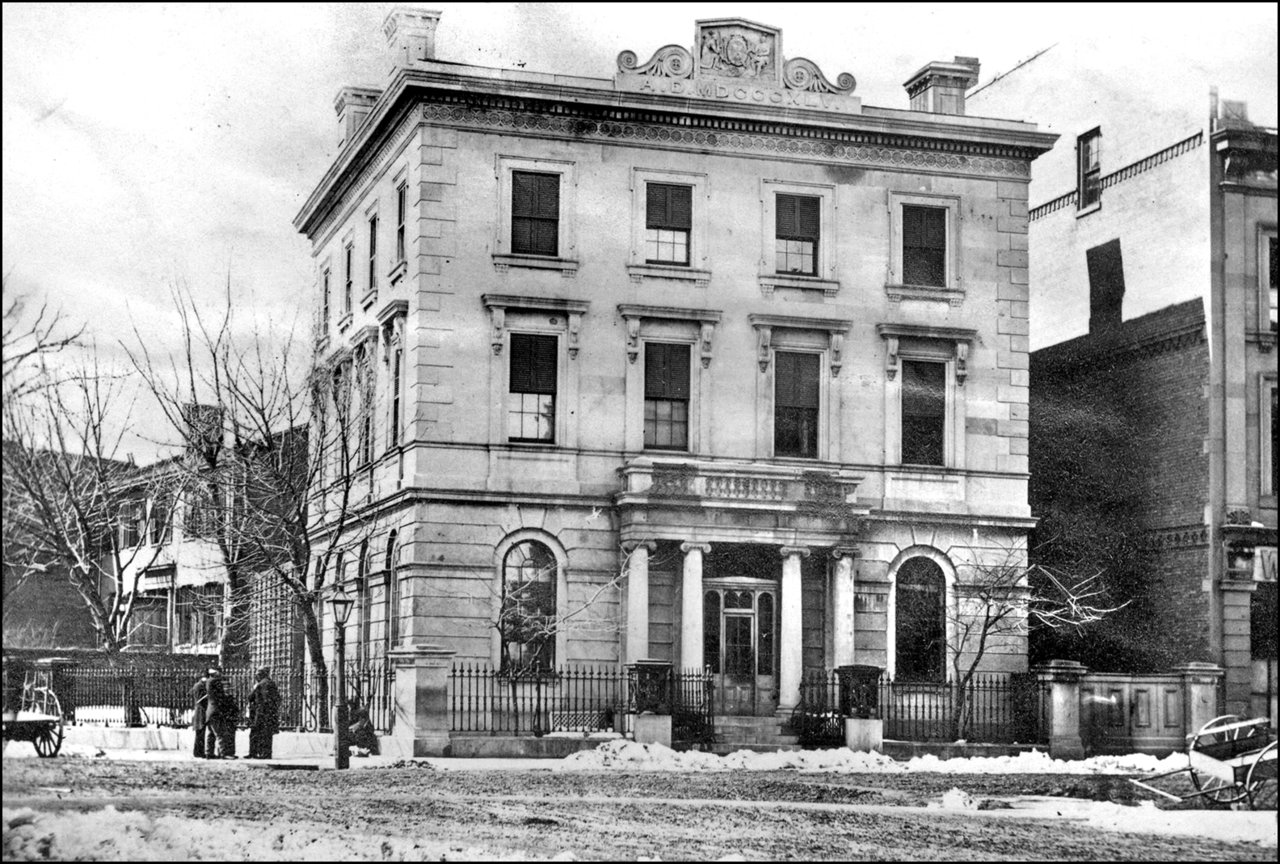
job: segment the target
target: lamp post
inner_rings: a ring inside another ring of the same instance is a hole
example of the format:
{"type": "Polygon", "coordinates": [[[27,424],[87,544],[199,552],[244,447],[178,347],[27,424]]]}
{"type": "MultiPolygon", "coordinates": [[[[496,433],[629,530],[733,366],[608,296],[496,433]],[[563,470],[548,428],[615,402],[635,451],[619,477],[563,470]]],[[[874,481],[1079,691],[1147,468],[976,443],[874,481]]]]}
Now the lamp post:
{"type": "Polygon", "coordinates": [[[335,624],[335,660],[337,667],[337,701],[335,725],[335,769],[349,769],[349,754],[347,741],[348,723],[345,674],[345,630],[354,602],[339,585],[337,590],[330,600],[335,624]]]}

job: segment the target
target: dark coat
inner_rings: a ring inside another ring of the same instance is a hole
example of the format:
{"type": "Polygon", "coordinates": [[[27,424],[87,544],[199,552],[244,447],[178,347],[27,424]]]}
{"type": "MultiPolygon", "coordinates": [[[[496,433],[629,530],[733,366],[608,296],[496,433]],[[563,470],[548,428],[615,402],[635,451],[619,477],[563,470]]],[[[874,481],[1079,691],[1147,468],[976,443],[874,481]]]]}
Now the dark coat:
{"type": "Polygon", "coordinates": [[[193,707],[192,728],[198,730],[204,729],[207,721],[207,677],[203,677],[190,689],[190,697],[193,701],[193,707]]]}
{"type": "Polygon", "coordinates": [[[206,686],[207,702],[205,720],[207,725],[215,725],[215,723],[234,724],[238,718],[238,706],[233,696],[227,691],[224,680],[218,677],[209,678],[206,686]]]}
{"type": "Polygon", "coordinates": [[[280,697],[278,687],[274,681],[268,677],[258,680],[249,697],[249,715],[251,728],[263,730],[268,730],[273,733],[278,732],[280,697]]]}

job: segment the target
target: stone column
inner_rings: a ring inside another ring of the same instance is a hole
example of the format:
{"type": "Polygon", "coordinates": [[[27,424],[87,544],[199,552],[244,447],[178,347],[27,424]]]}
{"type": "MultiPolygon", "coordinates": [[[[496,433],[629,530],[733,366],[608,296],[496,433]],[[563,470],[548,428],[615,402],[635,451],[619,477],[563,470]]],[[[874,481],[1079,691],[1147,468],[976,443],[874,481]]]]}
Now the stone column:
{"type": "Polygon", "coordinates": [[[703,556],[710,552],[710,544],[686,542],[679,547],[684,554],[682,579],[681,634],[681,651],[679,668],[700,670],[704,667],[703,642],[703,556]]]}
{"type": "Polygon", "coordinates": [[[1049,755],[1056,759],[1077,759],[1085,757],[1081,736],[1080,693],[1080,679],[1087,671],[1086,667],[1074,661],[1052,660],[1034,669],[1041,683],[1049,689],[1046,717],[1041,718],[1048,724],[1049,755]]]}
{"type": "Polygon", "coordinates": [[[394,649],[387,655],[395,667],[393,728],[390,736],[399,755],[418,757],[448,755],[450,722],[447,695],[448,678],[454,651],[436,645],[415,644],[394,649]]]}
{"type": "Polygon", "coordinates": [[[784,547],[780,548],[783,558],[780,606],[779,652],[780,656],[778,714],[788,716],[799,703],[803,658],[801,612],[801,558],[809,556],[809,549],[802,547],[784,547]]]}
{"type": "Polygon", "coordinates": [[[1219,716],[1218,703],[1218,693],[1219,683],[1224,675],[1224,670],[1215,664],[1199,662],[1189,662],[1173,670],[1183,678],[1183,722],[1185,735],[1194,735],[1210,720],[1219,716]]]}
{"type": "Polygon", "coordinates": [[[855,559],[859,553],[856,549],[848,547],[838,547],[831,552],[836,565],[832,588],[833,630],[833,667],[853,664],[855,660],[854,631],[855,559]]]}
{"type": "Polygon", "coordinates": [[[627,589],[627,617],[625,659],[628,664],[647,658],[649,651],[649,554],[655,547],[654,542],[638,542],[631,551],[628,564],[627,589]]]}

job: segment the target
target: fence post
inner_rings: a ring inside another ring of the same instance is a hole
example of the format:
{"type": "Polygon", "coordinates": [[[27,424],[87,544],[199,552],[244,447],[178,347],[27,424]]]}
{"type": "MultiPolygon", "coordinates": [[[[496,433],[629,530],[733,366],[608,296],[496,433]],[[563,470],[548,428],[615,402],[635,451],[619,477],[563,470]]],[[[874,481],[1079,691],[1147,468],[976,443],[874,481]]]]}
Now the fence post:
{"type": "Polygon", "coordinates": [[[1218,715],[1218,686],[1224,674],[1223,668],[1211,663],[1189,662],[1172,670],[1183,677],[1183,731],[1185,736],[1197,733],[1204,724],[1218,715]]]}
{"type": "Polygon", "coordinates": [[[1042,684],[1047,686],[1050,692],[1047,717],[1049,749],[1050,756],[1055,759],[1077,759],[1085,757],[1081,736],[1080,680],[1088,669],[1078,662],[1065,660],[1052,660],[1033,669],[1042,684]]]}
{"type": "Polygon", "coordinates": [[[389,656],[395,667],[395,681],[393,698],[394,718],[391,739],[396,742],[398,750],[415,757],[448,755],[450,720],[447,696],[448,678],[454,651],[436,645],[416,644],[393,649],[389,656]]]}

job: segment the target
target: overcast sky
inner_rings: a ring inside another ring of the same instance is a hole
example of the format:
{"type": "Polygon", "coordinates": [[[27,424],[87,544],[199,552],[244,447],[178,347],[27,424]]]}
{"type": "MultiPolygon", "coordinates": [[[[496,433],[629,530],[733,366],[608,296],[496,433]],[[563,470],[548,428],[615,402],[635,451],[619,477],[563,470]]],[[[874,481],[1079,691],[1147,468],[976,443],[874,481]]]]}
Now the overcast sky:
{"type": "MultiPolygon", "coordinates": [[[[387,70],[381,25],[392,4],[85,5],[4,4],[3,11],[3,268],[9,289],[47,298],[74,320],[86,322],[107,360],[121,359],[117,343],[137,329],[157,348],[171,346],[175,325],[170,289],[184,283],[199,297],[215,297],[230,279],[239,312],[278,326],[307,325],[313,280],[307,242],[293,231],[291,221],[336,153],[337,132],[332,99],[344,85],[382,86],[387,70]]],[[[611,78],[619,51],[633,49],[643,60],[664,44],[692,45],[695,19],[740,16],[783,28],[785,55],[809,57],[832,79],[842,71],[854,74],[864,104],[906,108],[903,82],[926,61],[970,54],[982,60],[982,83],[1056,41],[1105,41],[1124,53],[1182,59],[1190,79],[1214,81],[1225,98],[1247,99],[1254,122],[1276,125],[1276,8],[1274,4],[1049,5],[1017,4],[436,4],[423,5],[443,10],[436,53],[443,60],[611,78]]],[[[140,461],[153,457],[155,446],[140,441],[133,447],[140,461]]]]}

